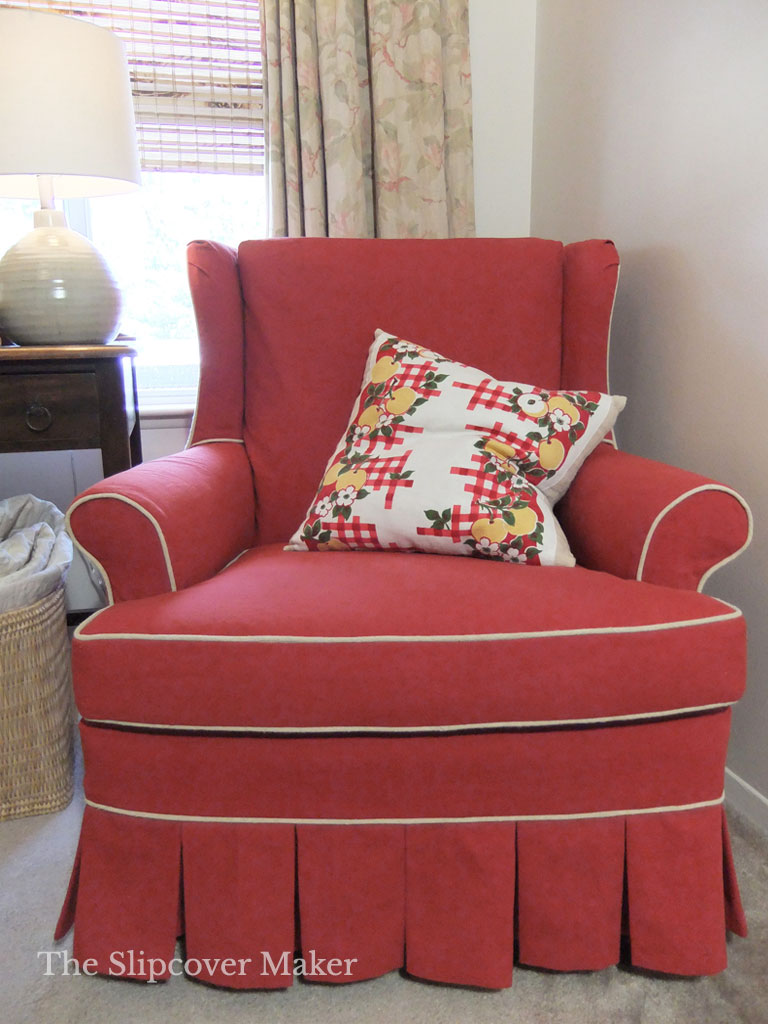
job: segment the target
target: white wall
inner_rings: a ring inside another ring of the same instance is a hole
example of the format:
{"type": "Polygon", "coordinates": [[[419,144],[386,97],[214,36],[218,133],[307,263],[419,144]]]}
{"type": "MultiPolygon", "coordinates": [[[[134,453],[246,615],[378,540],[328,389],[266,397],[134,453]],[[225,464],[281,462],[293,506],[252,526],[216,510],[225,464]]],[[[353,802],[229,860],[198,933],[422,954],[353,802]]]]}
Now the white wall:
{"type": "Polygon", "coordinates": [[[531,233],[570,240],[593,236],[614,238],[623,261],[613,332],[611,387],[631,397],[618,431],[623,447],[718,478],[742,491],[755,512],[756,536],[748,553],[712,578],[706,590],[744,608],[750,631],[750,673],[747,695],[735,710],[729,767],[747,786],[730,776],[729,790],[755,818],[768,827],[768,629],[764,626],[768,595],[768,547],[763,526],[768,518],[768,174],[768,2],[755,0],[541,0],[538,4],[531,233]]]}
{"type": "Polygon", "coordinates": [[[476,232],[478,236],[505,237],[528,236],[530,227],[530,205],[536,0],[470,0],[470,34],[473,116],[476,232]]]}

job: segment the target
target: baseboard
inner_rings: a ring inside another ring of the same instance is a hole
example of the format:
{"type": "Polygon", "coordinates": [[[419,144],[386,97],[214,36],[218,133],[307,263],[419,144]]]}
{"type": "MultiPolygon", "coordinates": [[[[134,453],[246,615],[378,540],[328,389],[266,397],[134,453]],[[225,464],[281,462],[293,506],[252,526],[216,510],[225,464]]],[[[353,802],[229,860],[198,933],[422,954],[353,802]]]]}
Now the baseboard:
{"type": "Polygon", "coordinates": [[[727,805],[731,806],[746,817],[763,832],[768,833],[768,798],[753,787],[730,769],[726,767],[725,772],[725,796],[727,805]]]}

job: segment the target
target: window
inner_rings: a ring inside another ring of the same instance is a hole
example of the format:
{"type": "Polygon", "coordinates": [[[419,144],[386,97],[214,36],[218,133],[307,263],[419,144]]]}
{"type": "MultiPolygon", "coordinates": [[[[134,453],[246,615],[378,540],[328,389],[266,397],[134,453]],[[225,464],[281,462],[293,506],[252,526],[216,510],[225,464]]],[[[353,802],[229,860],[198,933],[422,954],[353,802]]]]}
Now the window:
{"type": "MultiPolygon", "coordinates": [[[[141,406],[193,405],[198,371],[197,338],[187,279],[186,244],[201,237],[235,246],[246,237],[263,237],[266,232],[266,207],[263,177],[181,172],[144,172],[141,190],[131,194],[90,200],[90,236],[107,261],[123,293],[121,332],[136,339],[130,342],[138,351],[137,373],[141,406]]],[[[71,215],[69,224],[79,230],[71,215]]]]}
{"type": "MultiPolygon", "coordinates": [[[[135,338],[141,405],[192,404],[197,376],[196,334],[186,275],[186,243],[195,238],[208,238],[234,245],[244,238],[266,234],[266,200],[263,175],[264,147],[259,0],[9,0],[2,5],[43,9],[90,20],[114,31],[125,43],[130,71],[143,176],[142,188],[134,194],[65,203],[70,227],[90,236],[109,264],[123,294],[122,333],[135,338]]],[[[36,203],[0,202],[0,253],[30,229],[36,203]]]]}
{"type": "Polygon", "coordinates": [[[25,200],[0,198],[0,258],[9,247],[14,244],[33,227],[33,213],[40,205],[38,200],[25,200]]]}

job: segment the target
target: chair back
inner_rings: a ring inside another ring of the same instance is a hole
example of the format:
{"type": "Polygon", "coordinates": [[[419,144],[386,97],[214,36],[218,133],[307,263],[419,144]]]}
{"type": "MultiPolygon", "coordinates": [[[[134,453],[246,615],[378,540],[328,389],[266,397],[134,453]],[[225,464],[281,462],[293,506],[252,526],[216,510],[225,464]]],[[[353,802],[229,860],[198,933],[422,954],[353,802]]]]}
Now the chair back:
{"type": "Polygon", "coordinates": [[[328,460],[348,421],[376,327],[485,370],[495,377],[543,387],[606,388],[607,342],[619,263],[611,242],[593,241],[568,245],[541,239],[502,239],[394,240],[301,238],[246,241],[236,253],[212,243],[192,243],[189,252],[190,279],[201,341],[201,384],[192,443],[225,438],[244,441],[254,471],[260,543],[286,541],[303,517],[328,460]]]}

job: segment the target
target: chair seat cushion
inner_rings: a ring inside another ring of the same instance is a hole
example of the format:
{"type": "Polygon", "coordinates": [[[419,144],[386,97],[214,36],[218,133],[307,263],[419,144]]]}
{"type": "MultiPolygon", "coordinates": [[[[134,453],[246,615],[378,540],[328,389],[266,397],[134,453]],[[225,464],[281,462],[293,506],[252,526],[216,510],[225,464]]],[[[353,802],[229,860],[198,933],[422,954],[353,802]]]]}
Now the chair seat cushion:
{"type": "Polygon", "coordinates": [[[744,674],[744,622],[740,611],[709,596],[619,578],[580,568],[511,566],[478,560],[385,552],[297,553],[275,545],[250,550],[215,577],[181,591],[115,605],[92,616],[75,632],[74,653],[77,703],[84,719],[157,727],[296,732],[459,730],[619,720],[683,713],[734,702],[742,695],[744,674]]]}

